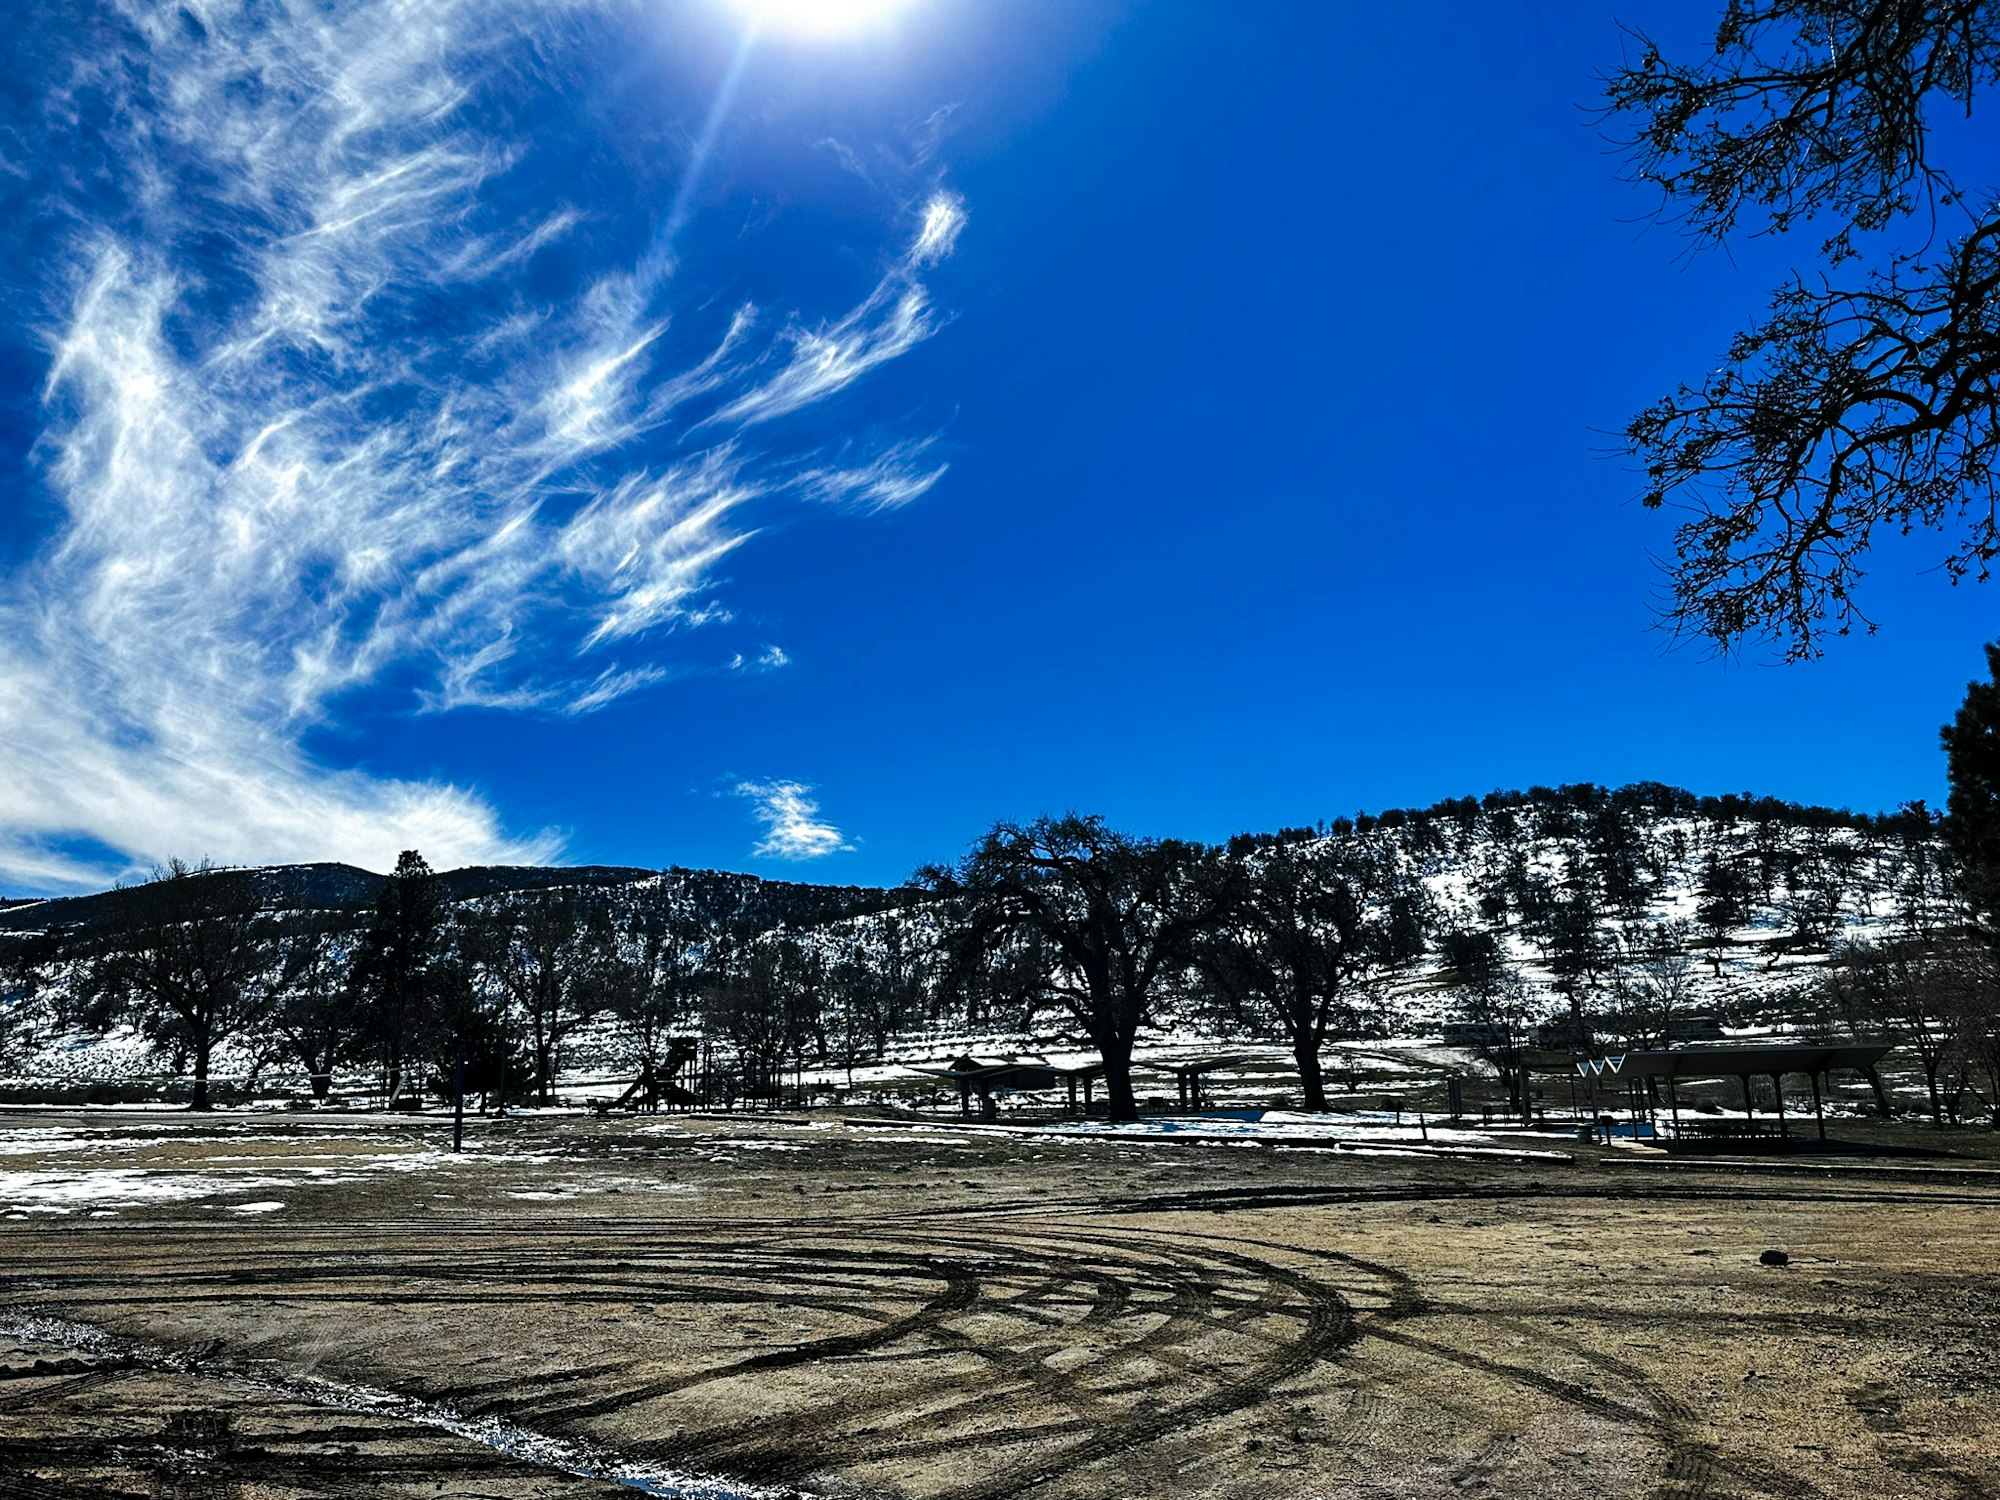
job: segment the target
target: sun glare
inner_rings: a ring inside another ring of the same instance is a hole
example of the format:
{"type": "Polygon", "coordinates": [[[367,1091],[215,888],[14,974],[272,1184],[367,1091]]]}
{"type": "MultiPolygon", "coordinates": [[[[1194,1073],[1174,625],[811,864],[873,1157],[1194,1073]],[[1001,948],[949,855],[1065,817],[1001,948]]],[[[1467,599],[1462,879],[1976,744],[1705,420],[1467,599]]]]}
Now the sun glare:
{"type": "Polygon", "coordinates": [[[737,7],[761,30],[794,36],[830,38],[859,31],[887,20],[906,6],[908,0],[735,0],[737,7]]]}

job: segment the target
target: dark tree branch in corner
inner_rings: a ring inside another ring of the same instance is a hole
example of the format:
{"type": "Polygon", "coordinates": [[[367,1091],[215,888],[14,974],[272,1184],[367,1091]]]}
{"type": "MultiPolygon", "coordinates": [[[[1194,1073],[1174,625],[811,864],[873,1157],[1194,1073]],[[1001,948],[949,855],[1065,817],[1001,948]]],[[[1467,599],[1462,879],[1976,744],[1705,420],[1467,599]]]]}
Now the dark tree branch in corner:
{"type": "MultiPolygon", "coordinates": [[[[1873,627],[1853,598],[1880,532],[1940,531],[1948,540],[1939,561],[1953,579],[1985,579],[2000,546],[1995,524],[1994,459],[2000,448],[2000,205],[1988,203],[1943,253],[1906,253],[1849,288],[1798,278],[1775,295],[1768,318],[1736,339],[1722,368],[1633,418],[1624,437],[1648,476],[1644,503],[1687,513],[1676,534],[1667,623],[1728,648],[1754,637],[1774,639],[1793,660],[1819,654],[1825,633],[1873,627]]],[[[2000,78],[2000,16],[1992,0],[1734,0],[1725,13],[1712,57],[1694,67],[1675,66],[1644,38],[1641,59],[1605,78],[1610,113],[1639,117],[1639,132],[1625,140],[1638,176],[1662,190],[1662,209],[1699,240],[1721,240],[1752,210],[1775,232],[1820,214],[1838,224],[1823,249],[1834,264],[1855,258],[1852,231],[1881,229],[1910,211],[1919,188],[1933,208],[1963,204],[1956,186],[1927,158],[1925,108],[1934,95],[1969,113],[1976,90],[2000,78]]]]}

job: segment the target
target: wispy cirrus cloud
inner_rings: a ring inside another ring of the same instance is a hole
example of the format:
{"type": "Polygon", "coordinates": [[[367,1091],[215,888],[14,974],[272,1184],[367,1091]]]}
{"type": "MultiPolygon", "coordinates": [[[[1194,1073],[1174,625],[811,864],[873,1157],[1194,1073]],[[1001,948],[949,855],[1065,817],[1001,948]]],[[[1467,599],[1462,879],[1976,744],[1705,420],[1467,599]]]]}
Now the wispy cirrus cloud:
{"type": "Polygon", "coordinates": [[[728,663],[728,670],[759,673],[779,670],[791,664],[792,657],[781,645],[767,644],[753,656],[738,652],[728,663]]]}
{"type": "Polygon", "coordinates": [[[842,852],[849,852],[855,847],[837,827],[821,818],[819,804],[810,794],[814,789],[808,784],[788,779],[759,782],[743,782],[737,785],[734,793],[751,801],[754,815],[765,831],[751,852],[759,857],[799,861],[815,859],[842,852]]]}
{"type": "MultiPolygon", "coordinates": [[[[558,836],[513,834],[475,790],[331,766],[312,746],[341,731],[356,696],[397,694],[410,711],[505,710],[587,714],[677,674],[661,641],[729,618],[718,569],[758,533],[765,510],[804,498],[891,507],[923,493],[943,471],[919,436],[826,450],[792,422],[932,336],[943,322],[924,279],[957,242],[966,209],[951,193],[928,190],[882,258],[880,278],[841,312],[775,317],[751,304],[678,306],[662,247],[596,233],[602,208],[566,201],[560,172],[538,179],[529,104],[556,109],[579,85],[562,59],[573,33],[634,24],[642,7],[470,0],[373,0],[330,12],[308,0],[216,0],[164,9],[128,0],[93,11],[34,117],[9,124],[53,168],[0,184],[42,253],[31,320],[46,332],[34,470],[56,515],[53,528],[0,588],[0,881],[46,889],[91,883],[171,852],[247,860],[337,858],[382,868],[405,846],[445,863],[554,857],[558,836]]],[[[845,846],[796,782],[760,783],[768,853],[805,858],[845,846]]]]}
{"type": "Polygon", "coordinates": [[[924,496],[945,474],[949,465],[933,459],[934,439],[926,438],[881,446],[861,456],[806,471],[798,477],[801,490],[812,498],[832,503],[857,505],[870,510],[892,509],[924,496]]]}

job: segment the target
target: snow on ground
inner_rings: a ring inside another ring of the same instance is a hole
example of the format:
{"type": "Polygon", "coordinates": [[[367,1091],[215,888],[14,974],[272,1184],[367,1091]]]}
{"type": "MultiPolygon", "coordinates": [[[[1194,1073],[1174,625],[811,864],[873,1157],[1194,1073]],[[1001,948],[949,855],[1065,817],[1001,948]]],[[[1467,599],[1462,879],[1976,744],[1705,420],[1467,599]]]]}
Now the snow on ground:
{"type": "Polygon", "coordinates": [[[203,1199],[230,1193],[294,1185],[291,1178],[271,1176],[230,1180],[207,1174],[156,1172],[138,1168],[109,1168],[83,1171],[0,1171],[0,1209],[9,1219],[39,1214],[68,1215],[81,1209],[203,1199]]]}
{"type": "Polygon", "coordinates": [[[255,1194],[284,1194],[363,1181],[372,1175],[485,1170],[497,1166],[538,1171],[558,1158],[551,1153],[470,1150],[457,1155],[434,1143],[449,1127],[444,1119],[309,1120],[309,1129],[272,1141],[262,1133],[267,1112],[242,1120],[220,1113],[169,1125],[145,1110],[94,1112],[93,1128],[11,1125],[0,1129],[0,1160],[18,1164],[0,1171],[0,1216],[18,1220],[32,1215],[113,1217],[121,1208],[174,1203],[202,1203],[240,1213],[278,1213],[290,1200],[272,1196],[236,1203],[255,1194]],[[255,1143],[278,1149],[244,1150],[255,1143]]]}

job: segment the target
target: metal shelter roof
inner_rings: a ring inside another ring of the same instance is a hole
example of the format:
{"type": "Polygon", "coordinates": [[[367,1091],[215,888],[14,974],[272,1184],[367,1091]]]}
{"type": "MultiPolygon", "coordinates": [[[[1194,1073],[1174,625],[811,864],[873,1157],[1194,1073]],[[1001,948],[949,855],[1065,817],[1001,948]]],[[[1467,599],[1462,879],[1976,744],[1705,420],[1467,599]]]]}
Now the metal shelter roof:
{"type": "Polygon", "coordinates": [[[1655,1051],[1638,1051],[1575,1062],[1578,1074],[1586,1076],[1697,1078],[1780,1075],[1789,1073],[1820,1074],[1836,1069],[1864,1069],[1873,1065],[1892,1048],[1890,1042],[1843,1045],[1772,1043],[1759,1045],[1673,1048],[1655,1051]]]}
{"type": "Polygon", "coordinates": [[[966,1084],[982,1093],[1001,1089],[1030,1091],[1058,1087],[1070,1081],[1102,1076],[1105,1070],[1101,1062],[1067,1066],[1054,1065],[1038,1059],[1012,1059],[983,1061],[964,1055],[946,1066],[905,1065],[908,1071],[966,1084]]]}
{"type": "Polygon", "coordinates": [[[1256,1060],[1251,1054],[1237,1053],[1211,1054],[1177,1060],[1149,1059],[1134,1059],[1133,1066],[1154,1070],[1170,1072],[1184,1076],[1195,1075],[1256,1060]]]}

